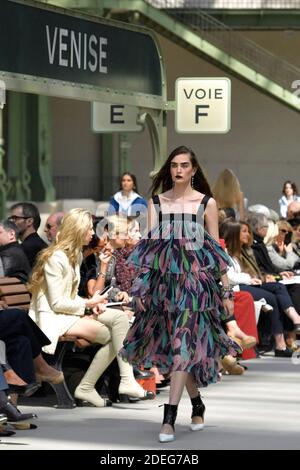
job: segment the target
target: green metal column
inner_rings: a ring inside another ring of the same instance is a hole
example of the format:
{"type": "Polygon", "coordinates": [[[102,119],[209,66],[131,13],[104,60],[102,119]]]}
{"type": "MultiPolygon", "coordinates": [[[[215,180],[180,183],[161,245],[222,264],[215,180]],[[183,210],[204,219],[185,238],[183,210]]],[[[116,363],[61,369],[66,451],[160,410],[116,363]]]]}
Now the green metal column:
{"type": "Polygon", "coordinates": [[[128,138],[128,134],[126,133],[120,133],[119,136],[119,171],[121,176],[124,172],[126,172],[131,171],[130,156],[131,143],[130,142],[128,138]]]}
{"type": "Polygon", "coordinates": [[[31,183],[32,199],[36,201],[45,201],[49,202],[55,200],[55,189],[53,185],[52,168],[51,130],[51,124],[50,101],[49,97],[40,95],[38,96],[30,95],[30,102],[27,111],[28,122],[27,131],[30,137],[29,150],[29,165],[32,184],[31,183]]]}
{"type": "Polygon", "coordinates": [[[6,204],[9,188],[9,181],[8,181],[4,167],[4,157],[5,153],[4,149],[3,128],[3,111],[0,107],[0,218],[4,218],[6,214],[6,204]]]}
{"type": "Polygon", "coordinates": [[[109,200],[113,193],[113,188],[114,184],[113,179],[113,163],[114,141],[113,134],[102,134],[101,139],[101,160],[100,158],[101,164],[102,184],[101,199],[104,201],[109,200]]]}
{"type": "Polygon", "coordinates": [[[27,124],[26,114],[27,106],[27,95],[22,93],[10,92],[9,99],[8,132],[8,142],[7,151],[8,155],[7,170],[9,178],[12,183],[9,193],[9,199],[17,201],[25,201],[31,199],[30,183],[31,179],[27,166],[28,160],[28,147],[27,124]]]}

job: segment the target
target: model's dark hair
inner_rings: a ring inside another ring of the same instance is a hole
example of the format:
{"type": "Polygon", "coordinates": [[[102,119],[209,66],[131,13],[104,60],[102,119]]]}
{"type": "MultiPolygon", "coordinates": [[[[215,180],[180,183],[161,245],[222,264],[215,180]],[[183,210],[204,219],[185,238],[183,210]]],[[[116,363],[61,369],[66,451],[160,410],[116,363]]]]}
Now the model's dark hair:
{"type": "Polygon", "coordinates": [[[290,182],[292,181],[289,180],[285,181],[283,185],[282,194],[285,195],[285,188],[287,184],[290,184],[293,190],[293,195],[298,195],[298,190],[296,185],[295,182],[290,182]]]}
{"type": "Polygon", "coordinates": [[[128,176],[132,179],[133,183],[133,190],[138,193],[137,182],[136,176],[133,174],[129,172],[124,172],[120,178],[119,190],[122,190],[122,181],[124,176],[128,176]]]}
{"type": "Polygon", "coordinates": [[[193,179],[193,188],[198,191],[202,193],[211,197],[212,193],[208,182],[196,158],[195,154],[192,149],[185,146],[179,146],[173,150],[166,161],[153,180],[153,183],[151,187],[151,192],[153,197],[160,189],[162,193],[173,188],[173,184],[170,169],[171,162],[177,155],[184,154],[188,155],[192,164],[193,168],[196,168],[196,172],[193,179]]]}

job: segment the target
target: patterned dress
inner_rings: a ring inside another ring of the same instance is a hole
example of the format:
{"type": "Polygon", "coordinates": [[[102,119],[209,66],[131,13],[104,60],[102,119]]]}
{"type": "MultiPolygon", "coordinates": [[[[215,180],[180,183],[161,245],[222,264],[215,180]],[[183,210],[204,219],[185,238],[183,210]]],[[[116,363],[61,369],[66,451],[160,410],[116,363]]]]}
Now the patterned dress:
{"type": "Polygon", "coordinates": [[[156,364],[162,374],[180,370],[192,373],[198,386],[204,386],[217,381],[220,356],[231,354],[235,355],[239,348],[225,333],[221,326],[221,320],[227,317],[221,300],[219,281],[222,274],[226,273],[230,261],[227,255],[216,241],[203,229],[203,211],[209,198],[205,196],[199,206],[197,214],[178,213],[168,214],[162,213],[159,196],[154,196],[153,201],[158,213],[159,222],[146,239],[140,241],[128,259],[138,268],[138,275],[133,284],[131,294],[142,299],[146,311],[137,311],[134,322],[129,331],[119,354],[133,365],[144,365],[147,369],[156,364]]]}

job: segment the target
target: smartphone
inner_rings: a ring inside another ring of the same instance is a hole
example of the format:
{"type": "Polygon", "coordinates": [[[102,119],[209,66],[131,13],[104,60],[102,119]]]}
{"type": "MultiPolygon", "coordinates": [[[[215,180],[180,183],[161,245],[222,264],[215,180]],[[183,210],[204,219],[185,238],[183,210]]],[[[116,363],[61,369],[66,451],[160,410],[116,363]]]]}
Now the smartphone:
{"type": "Polygon", "coordinates": [[[102,295],[111,291],[114,287],[112,286],[108,286],[104,288],[100,293],[100,295],[102,295]]]}
{"type": "Polygon", "coordinates": [[[106,305],[107,308],[117,306],[127,305],[127,303],[120,301],[118,302],[108,302],[106,305]]]}
{"type": "Polygon", "coordinates": [[[292,232],[288,232],[285,236],[284,240],[284,244],[287,245],[291,243],[292,239],[292,232]]]}

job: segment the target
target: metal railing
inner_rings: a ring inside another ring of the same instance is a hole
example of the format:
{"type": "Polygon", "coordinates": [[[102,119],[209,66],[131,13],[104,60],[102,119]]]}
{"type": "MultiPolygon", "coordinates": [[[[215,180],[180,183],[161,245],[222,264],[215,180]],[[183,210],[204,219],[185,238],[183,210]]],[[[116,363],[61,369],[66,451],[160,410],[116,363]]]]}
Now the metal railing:
{"type": "MultiPolygon", "coordinates": [[[[204,39],[213,44],[222,51],[243,63],[260,74],[270,79],[287,90],[291,91],[291,85],[294,80],[300,80],[300,69],[285,61],[279,58],[243,35],[235,31],[206,13],[200,10],[191,12],[189,9],[174,7],[175,2],[177,5],[193,1],[191,0],[145,0],[153,6],[160,4],[159,7],[165,9],[167,14],[196,32],[204,39]]],[[[204,3],[201,0],[197,3],[204,3]]]]}
{"type": "MultiPolygon", "coordinates": [[[[300,0],[168,0],[169,5],[167,8],[190,8],[213,9],[283,9],[300,9],[300,0]]],[[[166,8],[165,3],[165,0],[146,0],[157,8],[166,8]]]]}

